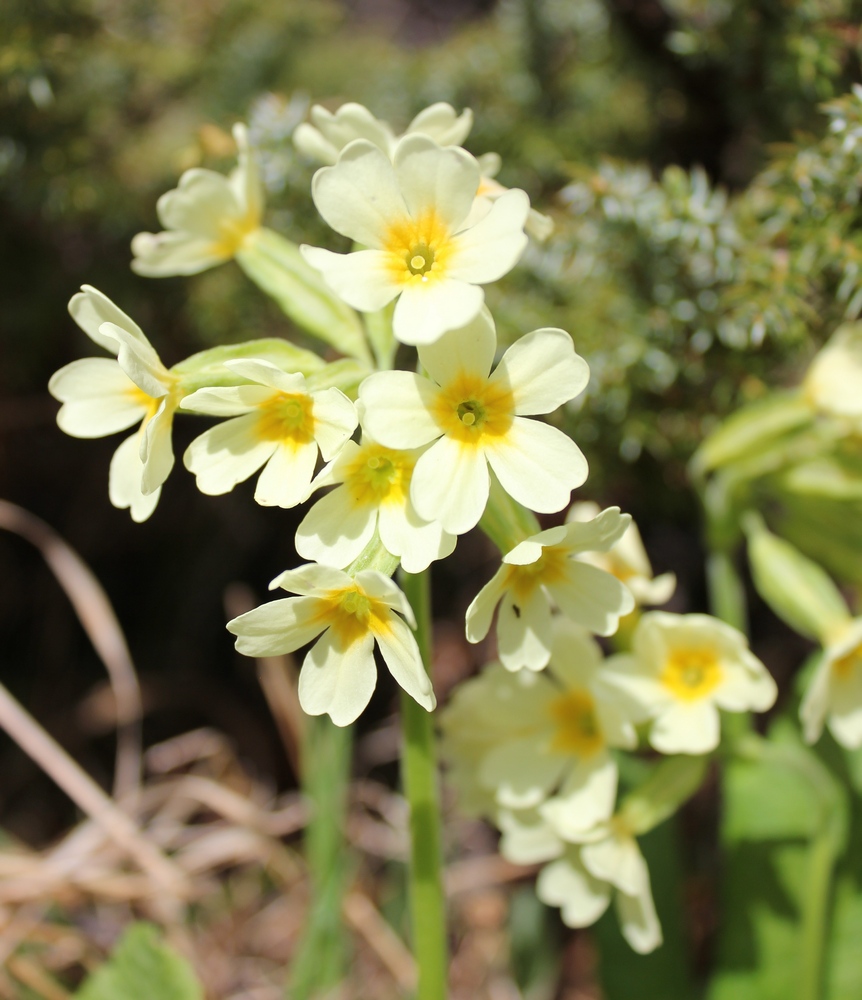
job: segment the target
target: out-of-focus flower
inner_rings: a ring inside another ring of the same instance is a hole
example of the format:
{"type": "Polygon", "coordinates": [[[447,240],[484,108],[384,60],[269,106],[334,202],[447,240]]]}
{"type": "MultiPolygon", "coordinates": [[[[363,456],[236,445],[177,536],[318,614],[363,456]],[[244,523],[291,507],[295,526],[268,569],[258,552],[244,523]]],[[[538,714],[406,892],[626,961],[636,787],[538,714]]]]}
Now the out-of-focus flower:
{"type": "MultiPolygon", "coordinates": [[[[366,139],[392,158],[400,136],[396,137],[388,123],[378,119],[364,106],[352,102],[342,105],[334,114],[320,105],[314,105],[310,112],[311,123],[301,123],[293,133],[294,144],[301,153],[311,159],[327,165],[335,164],[341,151],[355,139],[366,139]]],[[[466,109],[459,115],[452,106],[444,102],[438,102],[419,113],[408,126],[403,135],[418,134],[426,136],[441,146],[462,145],[472,127],[473,119],[472,110],[466,109]]]]}
{"type": "Polygon", "coordinates": [[[132,241],[132,268],[136,273],[151,277],[195,274],[231,259],[242,247],[248,236],[259,229],[263,210],[263,193],[255,162],[248,145],[247,131],[244,125],[236,124],[233,132],[239,151],[239,166],[227,177],[209,169],[195,168],[183,173],[177,188],[160,196],[156,212],[165,230],[157,234],[139,232],[132,241]]]}
{"type": "Polygon", "coordinates": [[[479,183],[479,165],[471,155],[458,147],[441,147],[424,135],[414,134],[399,140],[392,160],[373,143],[357,139],[344,149],[335,165],[316,171],[311,189],[316,207],[329,225],[367,249],[341,254],[308,245],[301,248],[307,261],[320,271],[328,285],[349,305],[366,312],[378,311],[398,296],[393,319],[394,336],[405,344],[426,344],[437,340],[444,331],[460,328],[475,318],[485,301],[482,285],[498,280],[516,264],[528,241],[523,231],[530,203],[524,191],[512,190],[501,196],[477,222],[469,218],[479,183]]]}
{"type": "Polygon", "coordinates": [[[833,641],[828,643],[800,706],[800,716],[806,741],[812,744],[819,739],[825,722],[835,739],[847,749],[856,749],[862,746],[862,618],[848,618],[845,626],[838,631],[833,641]]]}
{"type": "Polygon", "coordinates": [[[319,451],[328,462],[334,456],[356,427],[358,420],[354,404],[337,387],[309,392],[303,374],[290,374],[263,360],[241,359],[224,362],[229,370],[254,384],[231,387],[202,388],[185,398],[181,407],[198,413],[232,418],[206,431],[191,443],[184,456],[184,464],[197,478],[198,489],[207,494],[216,495],[228,492],[263,466],[255,492],[255,500],[262,505],[291,507],[303,501],[309,493],[319,451]]]}
{"type": "Polygon", "coordinates": [[[296,537],[297,552],[304,558],[344,568],[358,557],[377,531],[384,546],[393,555],[399,557],[405,570],[410,573],[421,573],[433,561],[449,555],[454,549],[456,538],[443,530],[439,522],[422,520],[416,512],[409,495],[410,481],[419,452],[390,449],[365,438],[360,445],[348,440],[336,457],[313,482],[312,489],[335,484],[341,484],[314,505],[300,524],[296,537]]]}
{"type": "Polygon", "coordinates": [[[855,422],[862,421],[862,323],[853,323],[839,328],[811,362],[802,384],[803,393],[817,411],[832,417],[849,418],[855,422]]]}
{"type": "MultiPolygon", "coordinates": [[[[468,807],[487,812],[489,792],[497,808],[520,809],[538,807],[560,836],[570,836],[612,816],[617,790],[617,767],[609,748],[633,748],[637,741],[627,699],[606,682],[601,649],[584,630],[558,618],[550,664],[542,675],[524,671],[515,674],[494,663],[479,676],[460,686],[442,714],[443,749],[455,772],[466,767],[473,771],[479,795],[468,807]]],[[[471,789],[461,781],[462,791],[471,789]]]]}
{"type": "Polygon", "coordinates": [[[491,374],[496,344],[494,324],[486,309],[468,325],[419,348],[419,360],[431,378],[404,371],[379,372],[368,377],[359,388],[361,424],[371,437],[390,448],[409,449],[432,445],[417,460],[410,489],[411,498],[420,518],[439,520],[445,531],[459,535],[477,525],[489,496],[489,464],[506,492],[520,503],[540,513],[560,510],[568,503],[570,492],[586,480],[587,464],[578,446],[560,430],[527,417],[550,412],[582,392],[590,376],[586,362],[575,352],[570,336],[560,329],[541,329],[528,334],[509,347],[491,374]]]}
{"type": "Polygon", "coordinates": [[[63,404],[57,415],[58,426],[67,433],[78,438],[95,438],[109,435],[141,423],[136,433],[122,442],[112,458],[109,474],[109,497],[113,505],[122,509],[129,508],[133,521],[142,522],[150,516],[158,503],[161,487],[174,465],[171,437],[173,417],[180,399],[177,377],[165,368],[140,327],[102,293],[87,285],[69,301],[69,311],[76,322],[94,342],[113,354],[115,358],[87,358],[71,362],[53,375],[49,383],[49,392],[63,404]]]}
{"type": "Polygon", "coordinates": [[[267,603],[228,622],[227,629],[237,636],[237,651],[252,657],[281,655],[296,650],[323,633],[305,657],[299,677],[298,694],[302,709],[310,715],[329,714],[336,726],[351,724],[367,706],[376,685],[377,672],[373,652],[376,643],[388,668],[401,687],[429,712],[435,707],[436,700],[415,639],[404,619],[415,627],[412,611],[403,593],[387,576],[372,570],[361,571],[354,577],[331,567],[309,564],[282,573],[270,585],[301,595],[267,603]]]}
{"type": "Polygon", "coordinates": [[[501,568],[476,596],[466,612],[466,634],[469,641],[478,642],[488,634],[496,605],[500,604],[497,625],[498,652],[501,662],[510,670],[525,668],[540,670],[547,664],[551,654],[552,632],[552,605],[556,605],[568,618],[600,635],[612,635],[617,629],[620,616],[634,610],[634,600],[628,588],[606,569],[580,561],[580,553],[594,551],[605,553],[618,543],[632,522],[614,506],[600,513],[590,521],[577,521],[543,531],[523,541],[503,557],[501,568]]]}
{"type": "Polygon", "coordinates": [[[764,711],[771,707],[777,696],[777,685],[762,663],[749,650],[746,638],[742,633],[712,616],[700,614],[679,615],[662,612],[648,612],[640,620],[633,634],[631,654],[621,654],[610,659],[617,670],[609,680],[625,689],[641,704],[645,717],[652,719],[649,735],[651,746],[663,753],[703,754],[715,749],[720,739],[719,709],[736,712],[752,710],[764,711]]]}
{"type": "MultiPolygon", "coordinates": [[[[613,575],[627,586],[638,605],[662,605],[670,599],[676,586],[676,579],[674,573],[665,573],[655,578],[636,523],[632,520],[621,538],[607,550],[592,549],[578,554],[577,558],[600,568],[613,575]]],[[[599,504],[589,501],[573,504],[566,517],[567,523],[592,521],[599,513],[599,504]]]]}

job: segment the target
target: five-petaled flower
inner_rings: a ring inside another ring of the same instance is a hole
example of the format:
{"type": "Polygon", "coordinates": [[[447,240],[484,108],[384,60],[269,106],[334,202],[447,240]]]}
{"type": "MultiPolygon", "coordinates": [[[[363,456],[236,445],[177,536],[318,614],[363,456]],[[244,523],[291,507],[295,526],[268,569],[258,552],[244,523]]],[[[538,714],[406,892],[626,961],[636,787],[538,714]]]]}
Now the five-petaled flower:
{"type": "Polygon", "coordinates": [[[184,456],[184,464],[197,478],[198,489],[207,494],[216,495],[228,492],[263,466],[255,492],[255,500],[262,505],[291,507],[303,501],[309,493],[319,451],[327,461],[335,455],[357,426],[357,415],[353,403],[336,387],[309,392],[304,375],[287,373],[264,360],[239,359],[225,362],[230,371],[253,384],[239,386],[203,388],[184,398],[182,407],[199,413],[232,418],[206,431],[191,443],[184,456]]]}
{"type": "Polygon", "coordinates": [[[423,572],[432,561],[448,556],[455,547],[455,537],[445,532],[437,521],[426,521],[419,517],[410,499],[409,489],[413,471],[419,452],[390,449],[366,438],[359,444],[347,441],[337,456],[314,480],[312,489],[334,484],[341,484],[313,506],[299,526],[296,537],[297,552],[304,558],[343,568],[356,559],[373,538],[376,529],[385,548],[393,555],[399,557],[405,570],[410,573],[423,572]]]}
{"type": "Polygon", "coordinates": [[[496,605],[500,604],[497,625],[498,654],[502,663],[510,670],[525,668],[540,670],[547,664],[551,654],[552,632],[552,605],[556,605],[569,619],[600,635],[611,635],[617,630],[619,618],[633,610],[634,600],[629,589],[611,573],[575,558],[584,552],[606,552],[620,540],[631,523],[631,517],[612,506],[588,522],[575,522],[545,530],[523,541],[504,556],[500,569],[475,597],[466,614],[466,635],[470,642],[477,643],[488,634],[496,605]]]}
{"type": "Polygon", "coordinates": [[[270,585],[301,595],[267,603],[228,622],[227,629],[237,636],[236,649],[245,655],[259,657],[291,653],[323,633],[305,657],[299,677],[298,693],[301,706],[310,715],[329,714],[335,724],[343,727],[353,722],[367,706],[376,685],[377,672],[373,654],[375,642],[394,678],[408,694],[429,712],[435,707],[436,700],[417,645],[405,620],[415,627],[412,611],[403,593],[389,578],[373,570],[360,571],[354,578],[332,567],[309,564],[282,573],[270,585]]]}
{"type": "Polygon", "coordinates": [[[263,211],[263,191],[254,159],[249,148],[246,127],[239,123],[232,129],[240,153],[238,167],[227,177],[209,169],[193,168],[183,173],[177,188],[163,194],[157,202],[157,215],[165,231],[155,234],[145,232],[137,234],[132,241],[132,269],[139,274],[150,277],[195,274],[229,260],[240,250],[248,237],[259,229],[263,211]]]}
{"type": "Polygon", "coordinates": [[[762,663],[750,651],[744,634],[712,616],[701,614],[680,615],[663,612],[647,612],[641,619],[632,635],[632,653],[614,656],[607,662],[616,668],[611,681],[630,693],[642,706],[644,717],[652,720],[648,738],[653,747],[663,753],[704,754],[716,748],[720,739],[719,709],[735,712],[768,710],[777,698],[777,685],[762,663]]]}
{"type": "Polygon", "coordinates": [[[334,166],[321,168],[314,176],[312,192],[316,207],[330,226],[365,248],[344,255],[308,245],[301,248],[307,261],[319,270],[330,287],[349,305],[364,312],[377,311],[399,296],[393,319],[395,338],[407,344],[432,344],[443,332],[465,326],[480,312],[484,299],[482,285],[498,280],[516,264],[527,244],[524,228],[530,202],[523,190],[508,191],[475,217],[472,210],[480,179],[477,160],[458,146],[441,147],[424,135],[411,133],[398,142],[392,159],[373,143],[359,138],[347,145],[334,166]]]}
{"type": "Polygon", "coordinates": [[[570,336],[560,329],[540,329],[522,337],[505,352],[494,372],[490,373],[497,344],[491,315],[485,309],[467,327],[445,334],[435,343],[419,347],[419,359],[431,378],[404,371],[382,372],[371,375],[359,386],[360,418],[366,433],[389,448],[408,449],[432,445],[417,460],[410,488],[412,502],[421,518],[440,521],[446,531],[458,535],[477,525],[489,497],[489,466],[508,495],[534,511],[554,512],[567,505],[571,491],[586,480],[587,462],[577,445],[560,430],[527,417],[550,412],[582,392],[590,374],[586,362],[576,354],[570,336]]]}
{"type": "Polygon", "coordinates": [[[178,380],[161,362],[157,354],[137,324],[104,295],[86,284],[70,301],[69,310],[76,322],[94,342],[113,354],[115,358],[89,358],[73,361],[55,373],[49,383],[49,392],[63,404],[57,415],[58,426],[67,433],[78,438],[95,438],[109,435],[141,423],[136,433],[122,442],[112,457],[109,473],[109,497],[113,506],[129,509],[133,520],[140,522],[148,519],[157,505],[161,489],[174,464],[171,436],[173,416],[180,399],[178,380]]]}

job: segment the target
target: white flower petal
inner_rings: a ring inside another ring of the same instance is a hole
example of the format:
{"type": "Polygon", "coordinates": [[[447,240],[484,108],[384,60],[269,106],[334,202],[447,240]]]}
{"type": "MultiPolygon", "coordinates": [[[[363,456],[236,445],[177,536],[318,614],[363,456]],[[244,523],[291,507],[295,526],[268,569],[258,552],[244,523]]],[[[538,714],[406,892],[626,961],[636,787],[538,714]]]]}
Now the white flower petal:
{"type": "Polygon", "coordinates": [[[718,747],[720,736],[719,712],[710,700],[702,699],[697,701],[687,702],[677,701],[663,710],[654,722],[649,734],[649,742],[658,751],[665,754],[706,754],[718,747]]]}
{"type": "Polygon", "coordinates": [[[287,442],[279,443],[260,475],[254,495],[256,502],[264,506],[293,507],[305,500],[308,495],[318,455],[317,442],[311,441],[306,443],[298,444],[287,442]]]}
{"type": "Polygon", "coordinates": [[[300,595],[320,596],[329,591],[351,588],[354,583],[353,578],[339,569],[329,566],[309,563],[281,573],[269,584],[269,589],[282,588],[300,595]]]}
{"type": "Polygon", "coordinates": [[[452,248],[449,266],[452,276],[468,283],[481,285],[499,280],[516,265],[527,245],[528,238],[523,231],[530,208],[528,196],[522,190],[514,189],[508,191],[495,201],[487,215],[473,227],[458,234],[452,241],[452,248]]]}
{"type": "Polygon", "coordinates": [[[529,333],[512,344],[503,355],[491,379],[509,387],[515,398],[515,414],[528,415],[549,413],[581,393],[589,381],[589,368],[585,360],[576,354],[570,335],[563,330],[546,328],[529,333]]]}
{"type": "Polygon", "coordinates": [[[765,711],[775,703],[778,691],[776,683],[765,667],[753,654],[743,651],[740,657],[741,662],[728,663],[722,668],[723,674],[722,681],[713,693],[713,699],[718,706],[729,711],[765,711]]]}
{"type": "Polygon", "coordinates": [[[612,575],[589,564],[570,560],[566,568],[566,579],[548,585],[548,589],[562,612],[573,621],[602,636],[613,635],[617,630],[620,617],[632,611],[634,607],[634,600],[629,590],[612,575]]]}
{"type": "Polygon", "coordinates": [[[373,656],[373,639],[370,632],[361,636],[345,647],[340,646],[333,630],[328,630],[306,655],[299,677],[298,694],[301,707],[309,715],[329,714],[334,725],[345,726],[355,721],[367,705],[376,686],[377,674],[373,656]]]}
{"type": "Polygon", "coordinates": [[[430,376],[438,385],[445,387],[464,375],[470,375],[485,379],[490,373],[496,349],[496,338],[494,322],[489,311],[483,308],[472,322],[461,328],[444,333],[435,343],[421,345],[418,350],[419,360],[430,376]]]}
{"type": "Polygon", "coordinates": [[[618,775],[616,764],[607,752],[602,751],[589,758],[575,762],[557,793],[541,807],[541,814],[563,839],[577,839],[578,835],[611,817],[616,799],[618,775]]]}
{"type": "Polygon", "coordinates": [[[594,877],[610,883],[621,891],[629,895],[638,895],[649,888],[649,875],[646,863],[634,838],[625,836],[616,836],[610,835],[591,843],[584,844],[581,848],[581,859],[585,867],[594,877]]]}
{"type": "Polygon", "coordinates": [[[321,603],[317,597],[304,596],[281,599],[266,603],[228,622],[226,628],[237,637],[236,648],[242,654],[255,657],[275,656],[295,651],[315,638],[327,626],[320,616],[321,603]]]}
{"type": "Polygon", "coordinates": [[[829,707],[830,697],[830,683],[832,671],[832,664],[830,660],[823,656],[817,666],[814,674],[802,699],[799,710],[800,720],[802,724],[805,741],[810,744],[816,742],[820,737],[829,707]]]}
{"type": "Polygon", "coordinates": [[[109,435],[125,429],[142,420],[148,409],[140,400],[140,391],[112,358],[87,358],[71,362],[53,375],[48,386],[49,392],[63,404],[57,415],[57,423],[65,433],[81,438],[95,438],[109,435]]]}
{"type": "Polygon", "coordinates": [[[462,534],[474,527],[482,517],[489,494],[490,483],[486,459],[480,450],[445,437],[434,443],[418,460],[414,470],[410,492],[411,499],[419,515],[427,520],[438,519],[446,531],[455,535],[462,534]]]}
{"type": "Polygon", "coordinates": [[[389,448],[408,449],[424,446],[441,435],[441,430],[432,415],[438,391],[429,380],[408,371],[388,371],[373,374],[366,378],[359,387],[360,414],[363,430],[375,440],[389,448]]]}
{"type": "Polygon", "coordinates": [[[412,628],[416,627],[414,613],[403,591],[393,582],[391,578],[377,571],[371,570],[362,570],[356,574],[355,581],[369,596],[382,602],[392,609],[402,614],[412,628]]]}
{"type": "Polygon", "coordinates": [[[341,486],[323,497],[314,504],[300,524],[296,534],[296,550],[302,558],[323,563],[340,568],[349,565],[373,538],[377,515],[376,509],[365,506],[357,506],[352,503],[346,487],[341,486]]]}
{"type": "Polygon", "coordinates": [[[534,807],[544,801],[561,779],[567,763],[565,756],[542,751],[547,739],[542,732],[535,735],[511,740],[493,747],[482,760],[479,773],[480,782],[486,787],[495,790],[497,802],[502,806],[519,809],[534,807]]]}
{"type": "Polygon", "coordinates": [[[228,420],[211,428],[192,441],[184,455],[184,466],[197,477],[197,488],[206,495],[219,495],[229,492],[239,483],[247,479],[269,459],[277,445],[271,440],[259,440],[253,432],[259,418],[255,412],[228,420]]]}
{"type": "Polygon", "coordinates": [[[402,568],[409,573],[423,572],[432,562],[446,557],[455,549],[456,538],[445,532],[439,522],[430,522],[420,519],[408,499],[404,505],[385,503],[379,508],[378,525],[381,540],[388,551],[401,559],[402,568]]]}
{"type": "Polygon", "coordinates": [[[356,408],[349,398],[335,387],[312,393],[313,404],[314,436],[319,446],[324,461],[330,461],[358,426],[358,418],[356,408]]]}
{"type": "Polygon", "coordinates": [[[560,907],[563,921],[567,926],[576,928],[590,926],[604,913],[610,902],[610,892],[607,885],[595,879],[574,859],[573,852],[546,866],[539,874],[536,885],[536,892],[539,899],[547,905],[560,907]]]}
{"type": "Polygon", "coordinates": [[[473,115],[471,109],[465,109],[459,116],[452,106],[445,102],[438,102],[425,109],[415,116],[405,131],[405,134],[418,133],[429,136],[442,146],[454,145],[459,146],[463,144],[473,124],[473,115]]]}
{"type": "Polygon", "coordinates": [[[509,574],[506,566],[501,566],[492,578],[479,592],[469,606],[466,613],[466,638],[472,643],[478,643],[488,634],[496,607],[505,592],[509,574]]]}
{"type": "Polygon", "coordinates": [[[364,312],[376,312],[389,303],[401,290],[401,285],[394,280],[389,266],[389,255],[374,248],[342,254],[303,244],[300,249],[305,261],[320,272],[328,286],[350,306],[364,312]]]}
{"type": "Polygon", "coordinates": [[[271,400],[275,395],[271,387],[260,385],[242,385],[231,387],[208,387],[197,390],[182,399],[180,407],[185,410],[210,416],[231,417],[247,413],[271,400]]]}
{"type": "Polygon", "coordinates": [[[394,151],[393,160],[398,183],[409,212],[414,220],[433,213],[450,232],[455,232],[468,215],[478,188],[480,175],[477,161],[466,151],[457,147],[441,148],[434,140],[423,134],[406,134],[398,143],[394,151]]]}
{"type": "Polygon", "coordinates": [[[523,810],[512,810],[501,808],[497,810],[496,823],[502,834],[498,848],[501,855],[514,864],[529,865],[559,857],[564,852],[564,845],[546,821],[542,818],[537,809],[523,810]]]}
{"type": "Polygon", "coordinates": [[[515,417],[512,426],[505,435],[487,442],[486,451],[488,461],[506,492],[520,503],[532,510],[543,513],[559,511],[569,503],[571,491],[586,480],[588,471],[587,462],[577,445],[562,432],[551,426],[529,418],[515,417]]]}
{"type": "Polygon", "coordinates": [[[367,140],[359,139],[348,144],[343,150],[335,166],[322,168],[315,173],[312,184],[312,198],[320,214],[331,228],[364,246],[382,250],[389,230],[407,215],[407,208],[399,189],[397,175],[389,157],[376,146],[367,140]]]}
{"type": "Polygon", "coordinates": [[[426,281],[413,281],[403,286],[401,295],[396,305],[393,321],[394,334],[400,342],[410,345],[431,344],[447,331],[462,328],[478,315],[484,302],[484,291],[476,285],[466,283],[458,277],[431,277],[426,281]]]}
{"type": "Polygon", "coordinates": [[[152,418],[146,423],[144,440],[145,450],[141,486],[142,492],[146,495],[151,494],[165,482],[174,464],[174,456],[172,446],[172,428],[175,406],[168,398],[164,398],[152,418]]]}
{"type": "Polygon", "coordinates": [[[157,506],[160,494],[158,489],[146,496],[141,489],[143,466],[139,455],[141,435],[139,431],[123,441],[113,455],[109,470],[109,498],[114,507],[121,509],[130,509],[131,518],[139,524],[149,518],[157,506]]]}
{"type": "Polygon", "coordinates": [[[604,666],[604,660],[601,648],[585,629],[566,618],[556,618],[551,651],[550,673],[561,681],[564,687],[591,687],[597,676],[604,666]]]}
{"type": "Polygon", "coordinates": [[[536,671],[547,666],[551,653],[552,631],[551,610],[546,596],[540,587],[536,587],[531,595],[524,601],[517,600],[511,591],[505,595],[500,605],[497,624],[498,654],[501,661],[507,669],[515,671],[524,668],[536,671]]]}
{"type": "Polygon", "coordinates": [[[241,216],[242,211],[226,178],[217,172],[201,168],[194,168],[187,171],[181,176],[177,188],[162,194],[157,203],[157,214],[163,227],[169,230],[180,230],[217,243],[221,239],[220,222],[226,218],[241,216]]]}
{"type": "Polygon", "coordinates": [[[147,341],[141,328],[106,296],[90,285],[83,285],[81,291],[73,296],[68,305],[69,312],[75,321],[93,341],[114,355],[118,354],[118,346],[114,338],[107,333],[101,332],[101,326],[106,323],[111,323],[127,331],[136,338],[147,341]]]}
{"type": "Polygon", "coordinates": [[[393,615],[385,631],[374,632],[384,660],[390,672],[402,689],[427,711],[433,711],[436,705],[436,700],[429,677],[422,663],[420,652],[414,636],[406,624],[399,618],[393,615]]]}
{"type": "Polygon", "coordinates": [[[647,954],[653,951],[663,943],[662,932],[653,900],[651,890],[647,889],[634,897],[622,892],[618,892],[615,899],[615,906],[623,935],[633,950],[640,954],[647,954]]]}
{"type": "Polygon", "coordinates": [[[209,237],[196,236],[183,231],[171,231],[158,233],[140,232],[134,236],[131,243],[132,256],[131,269],[137,274],[148,277],[165,277],[179,275],[190,276],[222,263],[231,256],[209,237]]]}

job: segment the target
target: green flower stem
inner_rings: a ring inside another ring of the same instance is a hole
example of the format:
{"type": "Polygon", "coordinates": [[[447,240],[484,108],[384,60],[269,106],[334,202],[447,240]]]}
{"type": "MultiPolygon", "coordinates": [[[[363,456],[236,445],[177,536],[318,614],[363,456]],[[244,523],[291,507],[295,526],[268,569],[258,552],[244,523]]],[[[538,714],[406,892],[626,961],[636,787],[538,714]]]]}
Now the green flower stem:
{"type": "Polygon", "coordinates": [[[541,527],[535,515],[512,499],[502,488],[495,476],[491,473],[490,494],[485,511],[479,523],[479,527],[504,555],[522,541],[540,531],[541,527]]]}
{"type": "MultiPolygon", "coordinates": [[[[442,875],[440,812],[433,717],[402,690],[401,701],[403,734],[402,779],[405,793],[410,806],[411,856],[409,875],[409,895],[414,953],[418,969],[417,1000],[445,1000],[447,993],[448,950],[446,936],[446,919],[442,875]]],[[[417,617],[416,639],[427,671],[431,662],[431,620],[429,572],[415,575],[401,572],[400,583],[417,617]]]]}

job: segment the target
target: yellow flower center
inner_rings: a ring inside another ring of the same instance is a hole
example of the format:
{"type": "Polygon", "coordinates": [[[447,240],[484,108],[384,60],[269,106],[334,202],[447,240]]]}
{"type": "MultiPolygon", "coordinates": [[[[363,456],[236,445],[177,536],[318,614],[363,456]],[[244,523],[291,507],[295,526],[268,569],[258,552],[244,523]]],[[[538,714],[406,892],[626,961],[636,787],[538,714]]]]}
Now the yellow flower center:
{"type": "Polygon", "coordinates": [[[549,712],[554,730],[550,746],[552,752],[588,757],[594,755],[606,745],[596,716],[594,699],[587,691],[575,689],[567,691],[556,698],[550,703],[549,712]]]}
{"type": "Polygon", "coordinates": [[[334,631],[342,648],[347,647],[370,632],[373,635],[385,634],[391,631],[389,621],[392,612],[384,603],[368,596],[359,586],[355,584],[347,588],[331,591],[325,598],[321,599],[322,606],[320,616],[334,631]]]}
{"type": "Polygon", "coordinates": [[[152,419],[161,402],[161,398],[152,397],[136,385],[127,390],[127,395],[133,404],[144,408],[146,412],[144,418],[145,423],[152,419]]]}
{"type": "Polygon", "coordinates": [[[714,650],[703,648],[681,648],[670,651],[659,679],[679,700],[694,701],[706,697],[720,682],[724,673],[721,664],[714,650]]]}
{"type": "Polygon", "coordinates": [[[400,283],[427,282],[442,275],[450,250],[450,242],[448,230],[434,211],[430,210],[417,219],[406,218],[392,225],[384,236],[383,247],[389,254],[388,266],[393,278],[400,283]]]}
{"type": "Polygon", "coordinates": [[[506,586],[520,602],[526,601],[538,586],[557,583],[566,578],[567,551],[561,547],[549,546],[544,548],[538,560],[526,565],[509,565],[506,586]]]}
{"type": "Polygon", "coordinates": [[[415,462],[412,457],[406,452],[386,448],[380,445],[364,445],[346,471],[344,482],[348,489],[352,502],[357,506],[378,506],[382,504],[401,506],[405,505],[415,462]]]}
{"type": "Polygon", "coordinates": [[[212,252],[226,258],[231,258],[240,250],[249,234],[257,230],[260,225],[259,213],[251,211],[244,216],[240,217],[226,217],[219,221],[218,226],[219,238],[212,246],[212,252]]]}
{"type": "Polygon", "coordinates": [[[840,680],[849,680],[856,670],[862,667],[862,643],[848,653],[834,661],[832,665],[833,674],[840,680]]]}
{"type": "Polygon", "coordinates": [[[278,392],[260,406],[260,414],[257,426],[257,434],[261,440],[276,441],[297,446],[306,444],[313,440],[314,433],[313,401],[309,395],[298,393],[294,394],[278,392]]]}
{"type": "Polygon", "coordinates": [[[511,427],[514,416],[514,398],[511,390],[501,383],[492,383],[481,377],[462,373],[446,386],[441,388],[435,401],[432,416],[447,436],[464,444],[479,445],[484,439],[504,436],[511,427]]]}

